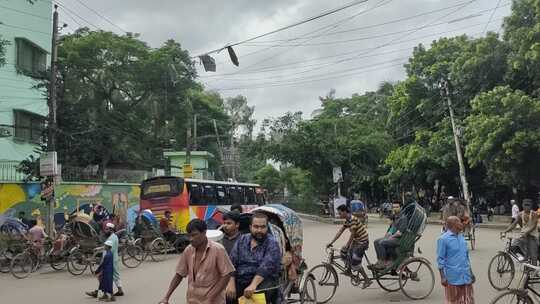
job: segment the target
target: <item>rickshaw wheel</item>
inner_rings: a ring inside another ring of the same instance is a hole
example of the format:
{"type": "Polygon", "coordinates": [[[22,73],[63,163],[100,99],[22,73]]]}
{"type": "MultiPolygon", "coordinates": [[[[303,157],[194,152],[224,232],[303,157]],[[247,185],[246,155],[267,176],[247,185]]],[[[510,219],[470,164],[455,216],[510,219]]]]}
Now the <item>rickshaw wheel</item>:
{"type": "Polygon", "coordinates": [[[0,257],[0,273],[6,273],[10,272],[10,266],[11,260],[4,257],[0,257]]]}
{"type": "Polygon", "coordinates": [[[10,269],[11,273],[15,278],[22,279],[28,277],[33,270],[35,264],[31,256],[28,253],[24,252],[17,255],[11,260],[10,269]]]}
{"type": "Polygon", "coordinates": [[[306,275],[306,281],[309,278],[314,281],[316,288],[316,295],[309,295],[309,299],[310,298],[316,297],[318,304],[322,304],[326,303],[332,299],[336,292],[338,285],[339,287],[338,275],[335,269],[331,265],[325,264],[320,264],[313,267],[306,275]]]}
{"type": "Polygon", "coordinates": [[[317,295],[316,284],[315,280],[313,276],[306,276],[305,281],[304,279],[303,285],[300,292],[300,303],[303,304],[317,304],[317,295]]]}
{"type": "Polygon", "coordinates": [[[515,266],[513,260],[506,252],[500,252],[493,257],[489,264],[488,271],[488,278],[491,285],[494,289],[499,290],[504,290],[508,288],[513,280],[515,275],[515,266]]]}
{"type": "Polygon", "coordinates": [[[88,267],[88,265],[85,260],[84,254],[78,248],[74,248],[70,253],[69,258],[68,256],[67,268],[70,273],[75,276],[81,275],[85,272],[88,267]]]}
{"type": "Polygon", "coordinates": [[[144,251],[141,247],[136,245],[130,244],[125,248],[122,254],[122,263],[128,268],[135,268],[139,266],[142,262],[144,258],[144,251]]]}
{"type": "Polygon", "coordinates": [[[99,266],[99,265],[101,262],[103,256],[103,252],[100,247],[99,251],[98,249],[95,249],[90,260],[88,264],[89,264],[90,272],[93,274],[95,274],[95,272],[99,266]]]}
{"type": "Polygon", "coordinates": [[[58,254],[54,254],[54,249],[50,248],[52,249],[47,253],[48,260],[50,265],[54,270],[59,271],[63,270],[67,265],[66,259],[65,258],[62,253],[58,254]]]}
{"type": "Polygon", "coordinates": [[[404,262],[398,271],[399,275],[399,285],[402,292],[409,298],[413,300],[418,300],[427,298],[433,291],[435,283],[435,276],[431,266],[424,258],[411,258],[404,262]]]}
{"type": "Polygon", "coordinates": [[[375,280],[376,280],[378,285],[384,290],[388,292],[395,292],[399,290],[400,290],[399,281],[400,280],[393,275],[389,273],[380,273],[380,274],[375,272],[374,274],[375,280]]]}
{"type": "Polygon", "coordinates": [[[525,292],[518,290],[509,290],[500,294],[489,303],[494,304],[504,304],[508,303],[527,304],[532,304],[534,303],[531,297],[525,292]]]}
{"type": "Polygon", "coordinates": [[[153,241],[152,242],[150,246],[150,255],[151,259],[155,262],[160,262],[164,260],[165,260],[167,251],[167,246],[165,241],[161,238],[158,238],[153,241]]]}

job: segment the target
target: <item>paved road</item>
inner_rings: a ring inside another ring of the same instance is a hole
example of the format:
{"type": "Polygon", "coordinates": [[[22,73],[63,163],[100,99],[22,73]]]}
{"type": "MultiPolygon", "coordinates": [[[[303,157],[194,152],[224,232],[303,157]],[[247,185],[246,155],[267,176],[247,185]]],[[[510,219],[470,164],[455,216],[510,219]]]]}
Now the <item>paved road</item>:
{"type": "MultiPolygon", "coordinates": [[[[0,274],[0,303],[50,303],[61,304],[84,303],[92,303],[96,301],[84,296],[84,291],[94,289],[96,282],[92,276],[86,275],[75,277],[66,272],[55,273],[45,270],[24,280],[16,280],[10,275],[0,274]]],[[[161,298],[174,271],[177,256],[173,256],[165,261],[158,263],[148,262],[135,269],[122,269],[121,273],[127,294],[124,298],[118,299],[118,302],[131,303],[157,303],[161,298]]],[[[487,269],[489,261],[496,251],[503,247],[504,243],[498,239],[498,230],[485,229],[478,232],[478,249],[471,253],[472,263],[478,279],[475,289],[477,303],[489,303],[496,293],[489,284],[487,277],[487,269]]],[[[402,293],[387,293],[383,291],[375,284],[365,290],[353,287],[345,277],[340,277],[340,285],[336,296],[331,303],[337,304],[354,303],[385,303],[410,302],[402,293]]],[[[333,236],[338,226],[313,222],[304,221],[305,256],[310,267],[318,263],[324,258],[324,246],[333,236]]],[[[440,227],[431,225],[427,228],[423,238],[419,242],[419,246],[423,252],[423,256],[434,263],[436,238],[439,234],[440,227]]],[[[413,303],[442,303],[442,290],[440,286],[437,273],[435,273],[437,281],[431,297],[423,301],[416,301],[413,303]]],[[[371,241],[385,233],[386,225],[379,223],[373,223],[368,227],[371,241]]],[[[175,293],[173,303],[185,303],[185,283],[175,293]]],[[[371,247],[368,254],[373,261],[374,252],[371,247]]],[[[345,242],[344,236],[341,242],[345,242]]]]}

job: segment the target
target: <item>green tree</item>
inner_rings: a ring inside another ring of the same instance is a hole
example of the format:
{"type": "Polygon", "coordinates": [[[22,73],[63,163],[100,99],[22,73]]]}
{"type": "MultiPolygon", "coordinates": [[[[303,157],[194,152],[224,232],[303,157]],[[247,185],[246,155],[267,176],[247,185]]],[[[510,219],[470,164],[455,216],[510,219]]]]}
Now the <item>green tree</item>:
{"type": "Polygon", "coordinates": [[[284,185],[281,178],[279,171],[275,169],[272,165],[266,165],[257,171],[255,175],[255,181],[267,190],[270,196],[270,199],[274,199],[278,197],[282,190],[284,185]]]}
{"type": "Polygon", "coordinates": [[[508,59],[509,70],[507,74],[509,84],[515,89],[521,90],[536,97],[540,96],[540,20],[540,0],[521,0],[512,2],[512,14],[504,20],[504,40],[507,42],[511,49],[508,59]]]}
{"type": "Polygon", "coordinates": [[[487,168],[490,181],[496,183],[501,183],[510,187],[515,187],[529,194],[536,194],[540,188],[540,164],[537,159],[540,154],[540,99],[531,97],[519,90],[514,91],[509,86],[495,88],[491,91],[481,94],[472,101],[473,113],[467,119],[466,135],[468,142],[466,149],[466,154],[471,165],[476,166],[482,165],[487,168]]]}

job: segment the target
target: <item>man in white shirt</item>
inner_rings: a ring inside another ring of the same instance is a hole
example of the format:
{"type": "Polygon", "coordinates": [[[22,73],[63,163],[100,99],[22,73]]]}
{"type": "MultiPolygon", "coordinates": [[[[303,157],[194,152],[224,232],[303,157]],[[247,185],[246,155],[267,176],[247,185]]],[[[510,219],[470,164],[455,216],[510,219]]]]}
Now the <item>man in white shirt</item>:
{"type": "Polygon", "coordinates": [[[510,202],[512,206],[512,221],[513,223],[516,219],[517,220],[519,213],[520,212],[519,207],[516,202],[515,200],[511,200],[510,202]]]}

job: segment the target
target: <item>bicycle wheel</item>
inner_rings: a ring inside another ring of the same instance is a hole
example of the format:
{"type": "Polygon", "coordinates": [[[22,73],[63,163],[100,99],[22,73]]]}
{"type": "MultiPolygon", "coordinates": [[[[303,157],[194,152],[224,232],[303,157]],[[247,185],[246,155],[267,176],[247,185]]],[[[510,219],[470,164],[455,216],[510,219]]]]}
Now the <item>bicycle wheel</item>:
{"type": "Polygon", "coordinates": [[[151,259],[155,262],[159,262],[163,261],[166,257],[166,252],[167,254],[168,247],[165,241],[161,238],[157,238],[151,243],[150,248],[150,255],[151,259]]]}
{"type": "Polygon", "coordinates": [[[316,297],[318,304],[322,304],[326,303],[332,299],[336,292],[338,285],[339,287],[338,275],[334,267],[328,264],[320,264],[313,267],[306,275],[306,280],[310,278],[315,281],[316,291],[316,295],[310,295],[310,297],[316,297]]]}
{"type": "Polygon", "coordinates": [[[21,279],[28,277],[33,270],[35,262],[34,263],[33,259],[30,254],[25,252],[18,254],[11,260],[10,269],[11,274],[16,278],[21,279]]]}
{"type": "Polygon", "coordinates": [[[135,268],[139,266],[142,262],[144,258],[144,250],[140,247],[132,244],[128,244],[124,249],[122,252],[122,263],[128,268],[135,268]]]}
{"type": "Polygon", "coordinates": [[[0,273],[6,273],[10,272],[10,268],[11,260],[7,258],[3,257],[0,256],[0,273]]]}
{"type": "Polygon", "coordinates": [[[57,271],[61,271],[62,270],[67,266],[67,262],[65,257],[64,257],[62,252],[54,254],[54,249],[51,249],[47,254],[48,260],[51,267],[52,268],[57,271]]]}
{"type": "Polygon", "coordinates": [[[509,287],[514,278],[515,274],[515,267],[514,263],[512,259],[506,252],[500,252],[493,257],[489,264],[488,269],[488,278],[491,286],[497,290],[503,290],[509,287]]]}
{"type": "Polygon", "coordinates": [[[400,269],[399,284],[401,291],[409,298],[413,300],[418,300],[427,298],[433,291],[435,283],[435,275],[429,263],[421,258],[412,258],[405,262],[400,269]]]}
{"type": "Polygon", "coordinates": [[[500,294],[489,303],[492,304],[532,304],[534,303],[532,299],[527,293],[526,291],[518,290],[509,290],[500,294]]]}
{"type": "Polygon", "coordinates": [[[470,242],[471,250],[473,250],[474,251],[476,247],[476,239],[475,232],[476,230],[474,225],[473,225],[470,232],[470,242]]]}
{"type": "Polygon", "coordinates": [[[67,267],[68,270],[71,274],[76,276],[81,275],[85,272],[88,267],[88,263],[86,262],[84,254],[78,248],[74,248],[70,253],[70,254],[68,258],[67,267]]]}
{"type": "Polygon", "coordinates": [[[303,283],[303,285],[300,292],[300,303],[303,304],[317,304],[317,295],[316,284],[315,280],[313,276],[307,276],[303,283]]]}

